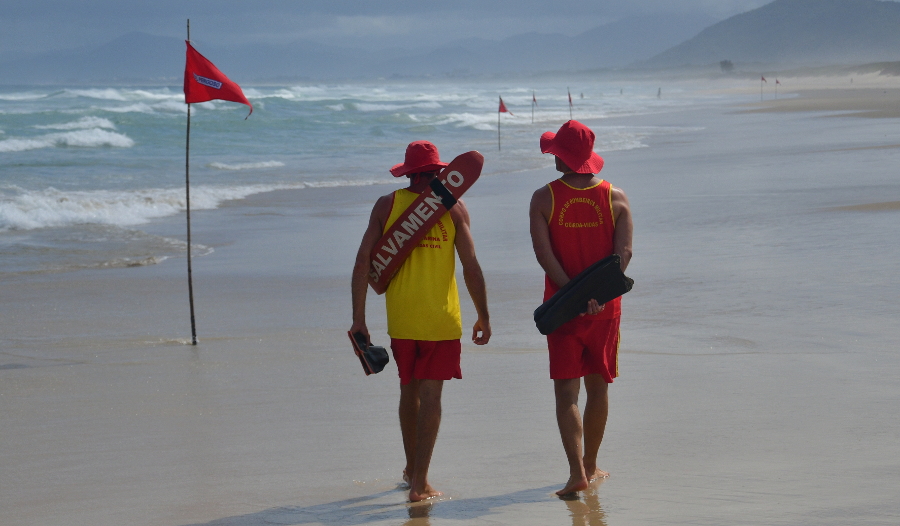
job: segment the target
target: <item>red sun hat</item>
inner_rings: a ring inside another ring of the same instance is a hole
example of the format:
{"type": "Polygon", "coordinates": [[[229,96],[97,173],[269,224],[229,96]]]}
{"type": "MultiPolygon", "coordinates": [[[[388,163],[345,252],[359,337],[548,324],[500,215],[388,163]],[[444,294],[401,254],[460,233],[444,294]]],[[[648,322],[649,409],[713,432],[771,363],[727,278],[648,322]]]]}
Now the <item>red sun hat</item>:
{"type": "Polygon", "coordinates": [[[404,163],[398,164],[392,167],[389,171],[396,177],[400,177],[413,173],[437,171],[449,164],[440,161],[438,149],[433,143],[425,140],[411,142],[406,149],[405,159],[404,163]]]}
{"type": "Polygon", "coordinates": [[[542,153],[551,153],[557,156],[571,169],[576,173],[588,173],[595,174],[601,171],[604,164],[604,159],[593,151],[595,136],[594,132],[580,122],[573,120],[568,120],[555,134],[549,131],[543,134],[540,139],[540,146],[542,153]]]}

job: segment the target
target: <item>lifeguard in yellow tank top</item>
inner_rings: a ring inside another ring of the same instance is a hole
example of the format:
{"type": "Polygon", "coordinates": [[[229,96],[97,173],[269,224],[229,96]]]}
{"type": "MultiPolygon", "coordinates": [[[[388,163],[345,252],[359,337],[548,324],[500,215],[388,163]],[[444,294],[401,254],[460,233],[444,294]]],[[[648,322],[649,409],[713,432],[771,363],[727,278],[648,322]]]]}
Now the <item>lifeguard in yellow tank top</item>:
{"type": "MultiPolygon", "coordinates": [[[[400,383],[399,419],[406,464],[402,475],[409,485],[409,501],[416,502],[443,495],[428,483],[428,472],[440,425],[443,381],[461,378],[461,316],[455,273],[456,260],[458,256],[466,286],[479,318],[472,327],[472,342],[477,345],[488,344],[491,334],[484,276],[476,257],[468,211],[463,200],[458,200],[430,229],[407,256],[388,284],[385,293],[390,344],[400,383]]],[[[440,171],[453,164],[441,161],[436,145],[425,139],[408,144],[403,163],[394,165],[389,171],[395,177],[408,177],[409,187],[380,197],[374,205],[356,257],[351,282],[353,320],[349,333],[370,341],[366,320],[366,300],[373,253],[386,231],[399,220],[401,225],[412,220],[407,208],[425,192],[431,193],[440,171]]],[[[404,227],[392,233],[392,240],[399,244],[403,243],[404,227]]]]}
{"type": "MultiPolygon", "coordinates": [[[[457,340],[462,336],[461,311],[455,273],[456,258],[454,244],[457,231],[448,211],[427,234],[401,267],[391,281],[386,292],[386,301],[388,332],[391,338],[428,341],[457,340]]],[[[406,189],[394,191],[391,212],[384,228],[385,232],[419,195],[406,189]]]]}

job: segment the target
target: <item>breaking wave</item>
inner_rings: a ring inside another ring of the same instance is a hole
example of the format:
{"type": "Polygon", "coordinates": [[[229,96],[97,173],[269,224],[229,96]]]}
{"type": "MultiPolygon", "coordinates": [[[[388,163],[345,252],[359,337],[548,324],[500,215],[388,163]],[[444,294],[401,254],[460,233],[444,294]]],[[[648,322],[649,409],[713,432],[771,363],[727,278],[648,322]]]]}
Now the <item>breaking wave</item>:
{"type": "Polygon", "coordinates": [[[25,138],[11,138],[0,141],[0,152],[14,152],[55,147],[111,147],[130,148],[136,143],[130,138],[123,134],[98,128],[82,129],[72,128],[73,131],[69,131],[25,138]]]}
{"type": "Polygon", "coordinates": [[[65,97],[80,97],[100,100],[117,101],[155,101],[172,100],[184,102],[184,97],[183,93],[162,89],[157,90],[135,89],[103,88],[97,88],[93,89],[66,89],[59,95],[65,97]]]}
{"type": "MultiPolygon", "coordinates": [[[[91,224],[121,226],[132,226],[146,223],[153,219],[173,215],[185,211],[185,193],[183,188],[157,189],[147,189],[131,191],[63,191],[52,188],[36,191],[26,191],[16,187],[0,188],[0,231],[11,230],[23,230],[91,224]]],[[[242,199],[251,195],[279,190],[350,186],[366,186],[396,182],[391,180],[330,180],[326,181],[311,181],[288,184],[228,186],[191,186],[191,206],[193,210],[206,210],[215,209],[225,201],[242,199]]]]}
{"type": "Polygon", "coordinates": [[[246,163],[240,163],[230,164],[218,162],[214,162],[207,164],[211,168],[223,170],[236,171],[252,169],[257,169],[281,167],[285,166],[284,162],[274,161],[264,161],[266,162],[246,163]]]}
{"type": "Polygon", "coordinates": [[[77,121],[66,123],[43,125],[35,125],[34,128],[39,129],[68,130],[99,128],[104,129],[116,129],[115,125],[107,119],[96,117],[84,117],[77,121]]]}

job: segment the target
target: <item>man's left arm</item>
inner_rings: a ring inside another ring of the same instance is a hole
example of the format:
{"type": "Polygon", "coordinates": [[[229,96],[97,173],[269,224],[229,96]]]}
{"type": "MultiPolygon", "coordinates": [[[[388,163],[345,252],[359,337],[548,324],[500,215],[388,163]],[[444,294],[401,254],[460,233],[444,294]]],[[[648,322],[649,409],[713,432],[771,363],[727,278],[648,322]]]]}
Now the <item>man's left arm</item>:
{"type": "Polygon", "coordinates": [[[621,259],[621,268],[624,273],[632,257],[632,247],[633,225],[629,202],[625,193],[619,188],[613,187],[611,190],[612,210],[615,225],[613,242],[614,246],[614,253],[619,255],[621,259]]]}
{"type": "Polygon", "coordinates": [[[460,199],[450,211],[456,230],[455,247],[463,268],[463,275],[467,289],[476,309],[478,319],[473,327],[472,340],[477,345],[487,344],[491,336],[491,330],[487,299],[486,286],[481,267],[476,258],[474,243],[471,233],[469,215],[464,203],[460,199]]]}

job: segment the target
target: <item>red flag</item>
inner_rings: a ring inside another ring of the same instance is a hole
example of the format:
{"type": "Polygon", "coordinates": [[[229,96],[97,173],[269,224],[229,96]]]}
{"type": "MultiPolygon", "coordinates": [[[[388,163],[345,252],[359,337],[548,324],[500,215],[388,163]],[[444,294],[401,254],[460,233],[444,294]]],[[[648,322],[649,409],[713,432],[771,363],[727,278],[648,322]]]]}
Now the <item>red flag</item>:
{"type": "Polygon", "coordinates": [[[568,95],[568,99],[570,107],[574,106],[573,105],[571,94],[569,90],[567,88],[568,95]]]}
{"type": "Polygon", "coordinates": [[[537,103],[534,92],[533,93],[533,104],[536,105],[537,105],[537,103]]]}
{"type": "Polygon", "coordinates": [[[761,82],[763,82],[767,83],[767,81],[764,76],[761,76],[761,82]]]}
{"type": "Polygon", "coordinates": [[[241,103],[249,106],[251,115],[253,110],[252,105],[244,95],[239,85],[227,78],[216,66],[194,49],[189,41],[185,41],[187,46],[184,84],[185,102],[189,104],[217,100],[223,100],[241,103]]]}
{"type": "Polygon", "coordinates": [[[499,102],[498,114],[499,113],[501,113],[506,112],[511,114],[509,115],[513,115],[506,107],[503,101],[502,102],[502,97],[500,97],[499,102]]]}
{"type": "Polygon", "coordinates": [[[776,78],[776,82],[775,80],[776,85],[780,85],[780,81],[776,78]]]}

